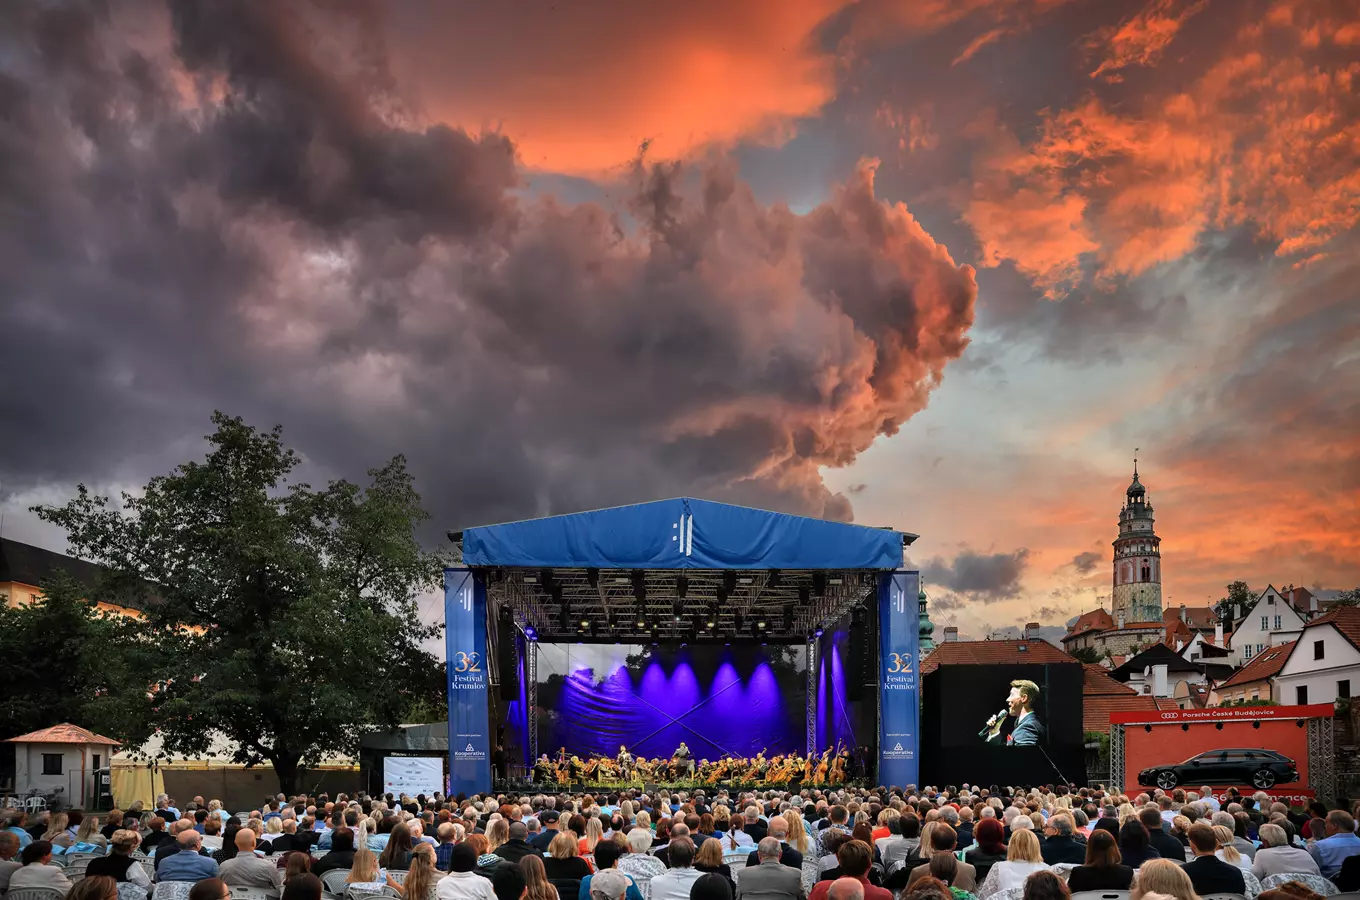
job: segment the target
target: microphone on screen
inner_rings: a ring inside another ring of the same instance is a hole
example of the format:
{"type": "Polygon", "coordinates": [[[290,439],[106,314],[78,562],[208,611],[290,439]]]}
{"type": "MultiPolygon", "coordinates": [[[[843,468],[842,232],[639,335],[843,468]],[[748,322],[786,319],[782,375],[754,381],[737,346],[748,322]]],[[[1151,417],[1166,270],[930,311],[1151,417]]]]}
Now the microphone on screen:
{"type": "Polygon", "coordinates": [[[979,731],[978,736],[981,738],[986,738],[993,727],[1005,717],[1008,713],[1008,709],[1004,708],[988,719],[984,727],[979,731]]]}

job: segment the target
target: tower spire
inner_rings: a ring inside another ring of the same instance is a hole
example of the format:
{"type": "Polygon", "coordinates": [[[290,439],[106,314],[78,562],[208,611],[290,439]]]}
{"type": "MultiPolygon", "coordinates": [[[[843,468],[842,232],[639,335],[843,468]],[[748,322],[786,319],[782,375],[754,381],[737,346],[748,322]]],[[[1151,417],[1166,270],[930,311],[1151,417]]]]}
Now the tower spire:
{"type": "Polygon", "coordinates": [[[1135,479],[1138,477],[1137,462],[1137,455],[1140,449],[1141,448],[1135,448],[1134,461],[1134,470],[1133,474],[1135,479]]]}

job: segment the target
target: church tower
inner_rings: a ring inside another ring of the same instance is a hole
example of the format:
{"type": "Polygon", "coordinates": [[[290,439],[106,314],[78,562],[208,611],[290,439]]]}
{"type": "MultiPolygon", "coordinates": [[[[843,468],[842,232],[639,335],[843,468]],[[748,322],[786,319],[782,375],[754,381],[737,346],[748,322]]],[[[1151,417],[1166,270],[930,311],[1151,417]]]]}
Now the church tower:
{"type": "Polygon", "coordinates": [[[1118,621],[1122,618],[1125,623],[1162,621],[1162,599],[1160,557],[1160,539],[1154,532],[1153,508],[1145,487],[1140,482],[1135,458],[1133,480],[1126,492],[1126,499],[1119,516],[1119,534],[1114,542],[1112,615],[1118,621]]]}

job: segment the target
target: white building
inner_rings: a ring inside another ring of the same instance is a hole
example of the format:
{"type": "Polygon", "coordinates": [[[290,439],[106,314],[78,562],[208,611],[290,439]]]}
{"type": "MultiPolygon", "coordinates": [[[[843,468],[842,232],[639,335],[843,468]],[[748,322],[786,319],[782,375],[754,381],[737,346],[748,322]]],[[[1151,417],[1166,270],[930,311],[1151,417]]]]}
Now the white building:
{"type": "Polygon", "coordinates": [[[14,793],[23,797],[29,790],[36,789],[46,794],[60,793],[62,803],[78,809],[92,809],[98,798],[98,787],[95,781],[95,771],[108,767],[119,742],[69,723],[64,723],[7,740],[15,746],[14,793]]]}
{"type": "Polygon", "coordinates": [[[1275,680],[1279,701],[1284,704],[1332,703],[1338,699],[1349,698],[1356,687],[1360,687],[1360,607],[1340,607],[1305,625],[1288,658],[1275,680]]]}
{"type": "Polygon", "coordinates": [[[1298,639],[1305,624],[1305,617],[1298,612],[1283,593],[1269,585],[1257,599],[1255,603],[1237,623],[1231,639],[1235,665],[1245,665],[1267,648],[1284,644],[1298,639]]]}

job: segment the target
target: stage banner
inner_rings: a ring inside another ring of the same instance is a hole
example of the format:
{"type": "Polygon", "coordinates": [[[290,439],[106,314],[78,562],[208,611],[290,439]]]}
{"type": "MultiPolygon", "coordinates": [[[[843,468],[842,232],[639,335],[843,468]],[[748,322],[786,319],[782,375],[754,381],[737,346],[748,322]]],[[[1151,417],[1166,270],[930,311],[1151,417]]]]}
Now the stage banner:
{"type": "Polygon", "coordinates": [[[880,648],[879,759],[877,784],[901,787],[918,784],[919,757],[918,702],[919,678],[918,654],[919,636],[919,572],[896,571],[879,575],[878,596],[880,648]]]}
{"type": "Polygon", "coordinates": [[[486,585],[468,569],[445,569],[446,656],[448,677],[450,773],[449,795],[485,793],[492,789],[487,670],[486,585]]]}

